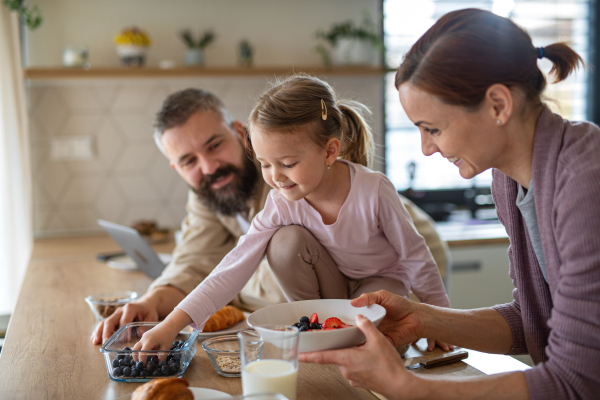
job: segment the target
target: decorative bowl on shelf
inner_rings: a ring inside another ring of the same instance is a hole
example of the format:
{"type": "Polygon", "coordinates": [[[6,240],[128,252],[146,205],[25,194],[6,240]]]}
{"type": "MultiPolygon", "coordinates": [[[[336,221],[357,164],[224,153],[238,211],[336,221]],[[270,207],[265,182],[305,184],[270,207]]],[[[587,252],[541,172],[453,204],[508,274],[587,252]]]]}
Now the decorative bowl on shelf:
{"type": "Polygon", "coordinates": [[[117,53],[123,66],[135,66],[140,67],[145,64],[146,54],[151,42],[151,40],[147,33],[136,27],[123,29],[121,33],[114,38],[114,42],[116,46],[117,53]]]}

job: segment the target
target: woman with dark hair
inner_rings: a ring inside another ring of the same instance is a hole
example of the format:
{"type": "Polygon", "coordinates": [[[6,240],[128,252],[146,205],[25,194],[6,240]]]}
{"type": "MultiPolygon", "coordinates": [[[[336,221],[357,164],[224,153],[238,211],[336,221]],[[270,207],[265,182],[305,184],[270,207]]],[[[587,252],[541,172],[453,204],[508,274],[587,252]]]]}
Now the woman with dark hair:
{"type": "Polygon", "coordinates": [[[429,155],[438,152],[457,167],[462,177],[470,178],[493,167],[492,191],[499,219],[509,234],[510,275],[515,286],[512,303],[474,310],[453,310],[412,303],[384,291],[365,294],[352,302],[356,307],[379,302],[388,312],[377,331],[369,321],[358,316],[357,323],[367,337],[366,345],[358,348],[300,355],[303,362],[337,363],[352,384],[376,390],[391,398],[455,398],[560,399],[599,398],[600,387],[600,128],[590,123],[568,121],[550,111],[540,99],[547,82],[537,65],[537,59],[546,58],[552,62],[555,82],[563,80],[582,63],[581,57],[565,44],[557,43],[541,48],[535,48],[528,34],[511,21],[483,10],[467,9],[446,14],[414,44],[397,72],[396,83],[404,110],[421,132],[423,153],[429,155]],[[399,356],[390,351],[391,346],[409,343],[417,338],[431,336],[462,347],[498,354],[530,354],[536,366],[530,370],[463,380],[447,380],[424,377],[407,372],[399,356]]]}

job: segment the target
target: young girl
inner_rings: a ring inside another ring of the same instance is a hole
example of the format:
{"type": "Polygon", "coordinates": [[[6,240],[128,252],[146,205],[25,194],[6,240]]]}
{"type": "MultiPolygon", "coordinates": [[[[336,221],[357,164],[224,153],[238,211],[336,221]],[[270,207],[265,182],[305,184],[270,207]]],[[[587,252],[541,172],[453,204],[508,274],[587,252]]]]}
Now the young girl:
{"type": "MultiPolygon", "coordinates": [[[[290,300],[314,298],[354,298],[363,293],[384,289],[406,297],[411,289],[421,301],[441,307],[449,307],[449,301],[436,265],[423,239],[417,232],[393,185],[385,176],[366,167],[370,159],[371,133],[360,112],[367,109],[359,103],[337,101],[331,86],[316,78],[297,74],[276,85],[261,96],[249,119],[248,146],[260,163],[265,181],[274,188],[270,193],[263,211],[254,218],[248,232],[205,280],[178,305],[165,321],[145,334],[133,349],[156,350],[169,349],[174,338],[182,328],[192,323],[199,329],[218,310],[232,300],[248,281],[266,254],[274,274],[283,291],[290,300]],[[305,254],[299,253],[298,242],[306,249],[305,254]]],[[[447,350],[448,346],[440,341],[439,346],[447,350]]]]}

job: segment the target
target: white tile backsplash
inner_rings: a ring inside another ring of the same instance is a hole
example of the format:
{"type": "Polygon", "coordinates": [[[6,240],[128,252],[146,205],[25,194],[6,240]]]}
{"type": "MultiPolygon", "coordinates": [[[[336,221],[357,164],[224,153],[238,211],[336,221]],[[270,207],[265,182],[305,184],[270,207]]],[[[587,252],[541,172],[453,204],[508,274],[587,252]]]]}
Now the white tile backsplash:
{"type": "MultiPolygon", "coordinates": [[[[30,81],[28,87],[29,92],[35,231],[38,236],[97,231],[96,219],[100,218],[129,226],[140,219],[154,219],[162,226],[178,229],[185,214],[188,186],[169,165],[168,160],[157,150],[152,137],[154,117],[164,98],[172,92],[190,87],[200,87],[213,92],[220,97],[235,118],[245,122],[257,98],[275,77],[214,77],[210,78],[104,79],[30,81]],[[50,140],[56,135],[89,135],[93,137],[95,157],[88,161],[56,161],[49,158],[50,140]]],[[[329,80],[342,97],[348,97],[366,103],[373,111],[373,126],[376,132],[381,132],[383,127],[383,102],[382,79],[371,76],[337,77],[329,80]]]]}

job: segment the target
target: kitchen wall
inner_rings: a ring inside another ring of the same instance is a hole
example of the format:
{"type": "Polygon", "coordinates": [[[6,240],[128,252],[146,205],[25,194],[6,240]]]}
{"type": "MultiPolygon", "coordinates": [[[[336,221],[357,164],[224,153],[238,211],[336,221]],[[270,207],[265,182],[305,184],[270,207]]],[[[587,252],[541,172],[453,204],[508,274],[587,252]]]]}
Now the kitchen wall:
{"type": "Polygon", "coordinates": [[[153,42],[148,55],[148,64],[156,66],[160,60],[169,59],[181,63],[185,47],[176,35],[182,28],[191,28],[196,34],[207,29],[213,29],[217,36],[217,40],[206,49],[207,66],[235,66],[237,44],[245,37],[255,46],[255,62],[257,66],[309,66],[320,65],[321,59],[314,49],[317,43],[313,33],[318,29],[327,29],[334,23],[351,19],[360,23],[366,10],[376,22],[381,18],[380,0],[133,0],[28,0],[27,4],[39,6],[45,19],[39,29],[27,33],[29,65],[34,66],[61,65],[62,49],[67,45],[88,45],[92,66],[117,66],[118,60],[112,38],[125,27],[135,25],[147,31],[153,42]]]}
{"type": "MultiPolygon", "coordinates": [[[[34,198],[34,228],[37,236],[66,235],[99,231],[95,220],[101,218],[128,225],[139,219],[154,219],[163,227],[178,228],[185,213],[187,187],[156,148],[152,139],[152,125],[155,113],[166,96],[173,91],[193,86],[208,89],[219,96],[237,119],[246,121],[255,99],[275,77],[247,76],[233,77],[33,80],[28,82],[34,198]],[[52,139],[71,137],[91,137],[94,155],[90,161],[59,161],[51,157],[52,139]]],[[[205,0],[130,0],[124,1],[49,0],[27,2],[42,9],[45,21],[37,31],[27,33],[29,65],[37,67],[60,67],[62,48],[67,45],[88,45],[92,67],[119,65],[112,39],[122,28],[135,24],[147,31],[154,41],[148,55],[148,66],[155,66],[163,59],[173,60],[180,64],[185,48],[176,35],[181,28],[189,27],[197,31],[212,28],[218,38],[207,50],[207,67],[234,66],[236,62],[235,48],[240,39],[245,38],[255,45],[255,66],[308,67],[321,65],[321,58],[315,51],[314,30],[329,27],[332,23],[350,19],[360,22],[365,9],[375,18],[380,18],[379,1],[368,0],[329,1],[205,0]]],[[[383,80],[377,76],[332,76],[325,77],[341,95],[363,102],[374,111],[372,119],[379,143],[383,143],[383,80]]]]}

